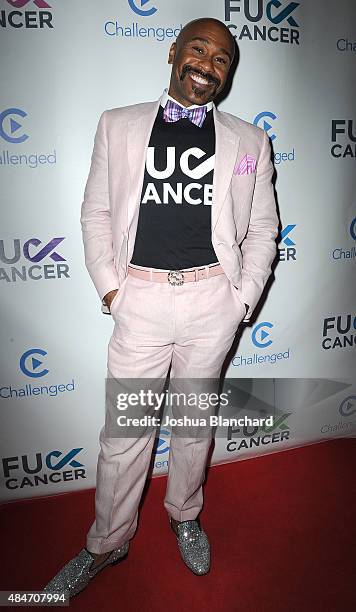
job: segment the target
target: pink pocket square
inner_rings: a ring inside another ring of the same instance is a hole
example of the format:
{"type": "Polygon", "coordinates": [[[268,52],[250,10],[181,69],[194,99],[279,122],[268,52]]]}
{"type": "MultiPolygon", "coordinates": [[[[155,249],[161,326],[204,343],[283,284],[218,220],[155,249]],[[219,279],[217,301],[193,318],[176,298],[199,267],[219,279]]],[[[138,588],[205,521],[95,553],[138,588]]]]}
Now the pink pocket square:
{"type": "Polygon", "coordinates": [[[234,170],[234,174],[240,175],[247,174],[251,174],[255,172],[256,170],[256,159],[249,155],[247,153],[235,167],[234,170]]]}

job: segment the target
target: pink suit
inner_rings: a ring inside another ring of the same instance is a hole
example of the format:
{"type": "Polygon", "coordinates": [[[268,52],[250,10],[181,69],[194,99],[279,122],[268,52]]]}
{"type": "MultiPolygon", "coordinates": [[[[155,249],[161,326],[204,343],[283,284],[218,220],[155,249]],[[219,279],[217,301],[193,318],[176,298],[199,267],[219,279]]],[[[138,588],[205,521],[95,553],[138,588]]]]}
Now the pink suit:
{"type": "MultiPolygon", "coordinates": [[[[120,288],[110,306],[115,325],[109,344],[107,376],[113,378],[165,378],[171,363],[171,378],[218,378],[225,358],[241,321],[249,321],[269,276],[275,255],[278,224],[272,179],[273,169],[268,138],[263,130],[227,113],[220,112],[214,107],[216,146],[211,214],[213,247],[225,274],[178,286],[139,279],[126,274],[134,247],[147,146],[160,100],[106,111],[101,116],[96,134],[90,170],[82,206],[81,217],[86,266],[101,300],[110,290],[120,288]],[[256,160],[247,173],[234,171],[247,156],[256,160]],[[244,302],[250,305],[246,314],[244,302]]],[[[137,525],[137,510],[148,471],[154,436],[139,438],[105,438],[103,427],[100,433],[100,450],[97,469],[96,516],[87,536],[87,549],[95,553],[103,553],[121,545],[133,536],[137,525]]],[[[172,435],[170,446],[168,483],[164,504],[169,514],[179,521],[197,518],[203,504],[202,483],[211,440],[207,438],[189,439],[172,435]]]]}

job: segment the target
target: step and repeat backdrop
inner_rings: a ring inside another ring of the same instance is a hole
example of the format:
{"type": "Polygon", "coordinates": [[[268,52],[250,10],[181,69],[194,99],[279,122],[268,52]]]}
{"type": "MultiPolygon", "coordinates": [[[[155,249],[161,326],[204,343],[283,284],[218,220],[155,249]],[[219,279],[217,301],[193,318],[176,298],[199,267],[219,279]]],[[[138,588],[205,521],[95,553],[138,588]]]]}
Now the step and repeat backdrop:
{"type": "MultiPolygon", "coordinates": [[[[356,60],[356,5],[348,0],[203,0],[174,2],[170,0],[47,0],[0,0],[0,42],[3,61],[0,97],[0,169],[1,195],[0,275],[2,292],[0,408],[1,444],[1,500],[53,494],[95,486],[99,431],[104,421],[107,346],[114,326],[111,316],[102,313],[100,301],[85,267],[80,222],[80,211],[98,119],[104,109],[157,99],[169,82],[168,49],[185,22],[207,15],[224,21],[237,41],[240,59],[229,93],[219,107],[265,129],[273,145],[280,226],[277,257],[271,278],[250,324],[243,326],[226,371],[237,408],[257,417],[271,411],[275,416],[273,428],[222,428],[216,438],[212,464],[233,461],[337,437],[355,436],[356,428],[356,306],[355,292],[356,230],[355,162],[356,158],[355,72],[356,60]]],[[[168,472],[170,432],[163,428],[157,435],[156,450],[152,458],[154,475],[168,472]]]]}

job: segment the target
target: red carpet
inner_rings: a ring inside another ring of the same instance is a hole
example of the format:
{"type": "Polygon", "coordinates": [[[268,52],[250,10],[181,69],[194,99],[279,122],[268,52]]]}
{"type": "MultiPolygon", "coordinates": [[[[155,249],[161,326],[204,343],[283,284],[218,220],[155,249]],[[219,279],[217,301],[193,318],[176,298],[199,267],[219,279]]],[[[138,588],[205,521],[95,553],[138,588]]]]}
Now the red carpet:
{"type": "MultiPolygon", "coordinates": [[[[181,561],[174,535],[170,530],[163,504],[166,477],[151,479],[141,512],[139,528],[131,544],[128,558],[122,564],[104,569],[83,592],[70,601],[70,608],[79,611],[103,610],[175,612],[192,609],[216,612],[325,612],[349,612],[356,610],[355,565],[356,522],[355,503],[355,461],[356,439],[332,441],[210,469],[205,490],[205,506],[200,519],[210,538],[212,550],[212,568],[207,576],[193,576],[181,561]]],[[[2,531],[2,556],[1,589],[40,590],[58,570],[85,545],[85,535],[93,519],[95,493],[93,489],[87,491],[7,504],[0,507],[2,531]]]]}

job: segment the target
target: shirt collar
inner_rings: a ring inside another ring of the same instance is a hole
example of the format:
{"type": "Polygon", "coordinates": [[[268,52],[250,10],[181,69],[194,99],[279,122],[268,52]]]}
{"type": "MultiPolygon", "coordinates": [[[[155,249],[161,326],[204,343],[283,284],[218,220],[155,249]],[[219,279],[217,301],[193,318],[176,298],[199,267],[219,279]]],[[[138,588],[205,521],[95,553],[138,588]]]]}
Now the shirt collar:
{"type": "Polygon", "coordinates": [[[211,110],[212,109],[214,105],[213,101],[209,101],[204,105],[198,105],[196,104],[185,107],[171,96],[168,94],[168,90],[169,89],[165,88],[162,95],[161,102],[161,106],[164,108],[168,100],[171,100],[180,106],[184,108],[192,109],[196,108],[200,108],[202,106],[206,106],[207,112],[211,110]]]}

